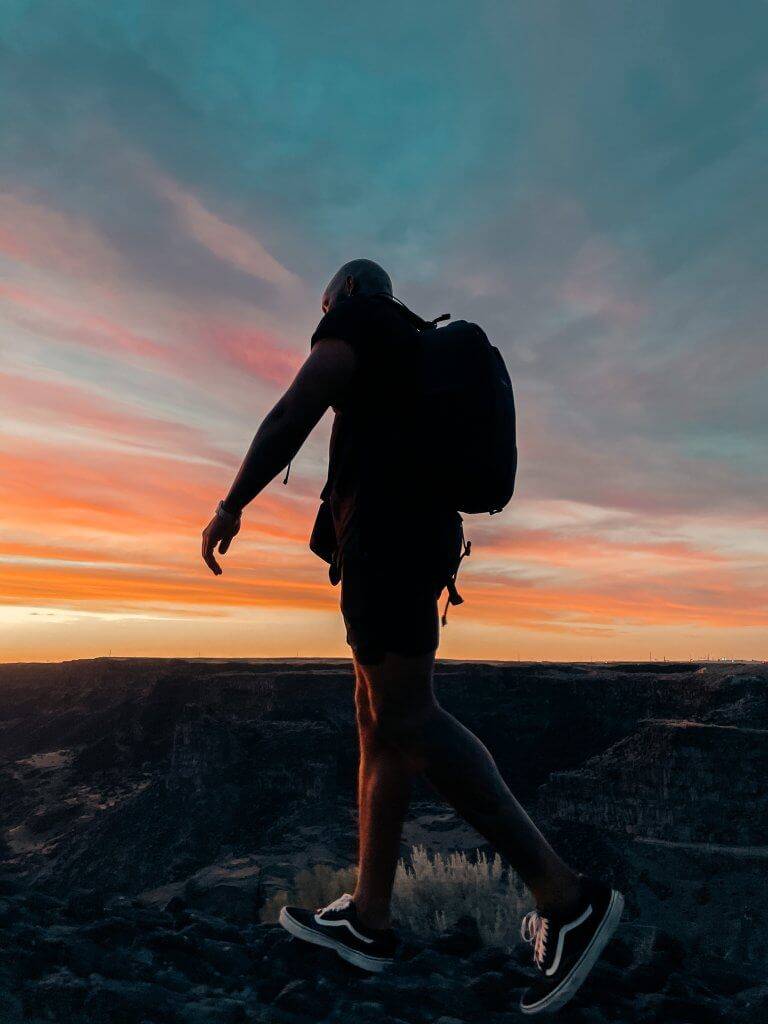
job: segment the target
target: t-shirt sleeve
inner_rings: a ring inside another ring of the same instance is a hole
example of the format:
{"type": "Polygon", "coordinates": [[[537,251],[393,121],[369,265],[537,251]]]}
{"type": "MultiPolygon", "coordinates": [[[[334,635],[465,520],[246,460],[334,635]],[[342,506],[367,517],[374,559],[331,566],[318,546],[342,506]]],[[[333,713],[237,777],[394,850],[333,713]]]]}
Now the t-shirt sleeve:
{"type": "Polygon", "coordinates": [[[365,304],[353,301],[340,303],[324,315],[313,334],[311,338],[310,347],[313,347],[316,342],[325,338],[334,338],[349,342],[357,352],[370,336],[370,315],[365,304]]]}

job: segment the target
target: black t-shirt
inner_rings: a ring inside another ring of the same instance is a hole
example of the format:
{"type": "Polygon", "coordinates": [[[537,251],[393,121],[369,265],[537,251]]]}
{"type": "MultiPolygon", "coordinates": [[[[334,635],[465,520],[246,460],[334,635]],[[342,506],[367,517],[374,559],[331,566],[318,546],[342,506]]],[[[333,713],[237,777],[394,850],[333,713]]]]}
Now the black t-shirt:
{"type": "Polygon", "coordinates": [[[441,513],[422,484],[423,473],[418,395],[419,356],[418,333],[393,301],[383,296],[354,296],[339,302],[323,317],[311,338],[312,345],[327,337],[346,341],[354,348],[359,365],[345,405],[337,410],[331,436],[328,479],[320,496],[329,503],[337,542],[340,548],[353,526],[375,545],[384,546],[388,540],[425,525],[441,513]]]}

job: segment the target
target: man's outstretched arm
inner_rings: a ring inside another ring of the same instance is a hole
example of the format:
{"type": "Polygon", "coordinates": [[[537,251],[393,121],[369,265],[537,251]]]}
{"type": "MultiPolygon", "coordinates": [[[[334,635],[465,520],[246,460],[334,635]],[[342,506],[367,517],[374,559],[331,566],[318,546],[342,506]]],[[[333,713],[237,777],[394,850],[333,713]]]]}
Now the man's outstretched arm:
{"type": "Polygon", "coordinates": [[[349,343],[334,339],[325,339],[315,345],[289,388],[264,419],[252,442],[223,505],[231,520],[215,515],[203,533],[202,553],[204,561],[217,576],[222,570],[214,556],[216,545],[221,554],[225,553],[239,529],[239,513],[292,459],[326,410],[342,400],[351,382],[355,368],[355,354],[349,343]]]}

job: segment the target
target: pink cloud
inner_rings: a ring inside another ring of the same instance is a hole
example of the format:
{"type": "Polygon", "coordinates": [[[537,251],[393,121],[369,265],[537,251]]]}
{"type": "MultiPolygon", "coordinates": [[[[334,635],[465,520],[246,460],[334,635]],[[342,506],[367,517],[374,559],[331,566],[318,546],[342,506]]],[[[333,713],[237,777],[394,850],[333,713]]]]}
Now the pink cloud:
{"type": "Polygon", "coordinates": [[[117,440],[140,447],[153,448],[166,453],[171,452],[208,460],[233,468],[234,460],[229,454],[211,444],[203,431],[191,425],[137,412],[124,403],[100,396],[91,390],[69,382],[37,380],[0,372],[0,392],[3,396],[4,411],[19,423],[32,422],[39,427],[43,422],[62,426],[71,426],[90,431],[100,439],[117,440]]]}
{"type": "Polygon", "coordinates": [[[251,375],[283,387],[293,379],[301,361],[297,353],[279,347],[274,340],[259,330],[240,324],[215,325],[209,330],[209,335],[215,346],[217,354],[236,367],[245,370],[251,375]]]}
{"type": "Polygon", "coordinates": [[[41,203],[9,193],[0,194],[0,252],[16,262],[53,271],[67,276],[84,278],[112,276],[118,272],[120,263],[118,255],[88,224],[50,208],[41,203]]]}
{"type": "Polygon", "coordinates": [[[621,279],[625,274],[619,252],[600,237],[589,237],[579,249],[569,268],[561,287],[561,297],[580,313],[601,315],[606,317],[612,325],[621,328],[633,325],[645,314],[646,308],[643,303],[629,294],[621,279]]]}
{"type": "Polygon", "coordinates": [[[158,342],[141,335],[102,315],[49,295],[37,294],[24,287],[0,284],[0,298],[6,301],[6,309],[19,323],[49,332],[55,337],[103,352],[124,352],[166,363],[170,357],[167,348],[158,342]]]}

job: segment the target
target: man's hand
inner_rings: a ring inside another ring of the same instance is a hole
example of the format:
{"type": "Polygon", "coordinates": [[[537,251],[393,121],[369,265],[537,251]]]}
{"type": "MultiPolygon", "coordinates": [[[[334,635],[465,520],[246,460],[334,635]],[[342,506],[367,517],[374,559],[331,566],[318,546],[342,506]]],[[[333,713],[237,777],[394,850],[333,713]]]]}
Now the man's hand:
{"type": "Polygon", "coordinates": [[[240,519],[229,521],[216,514],[204,530],[202,536],[202,558],[215,575],[221,575],[223,570],[213,554],[217,546],[220,556],[226,553],[233,539],[240,530],[240,519]]]}

